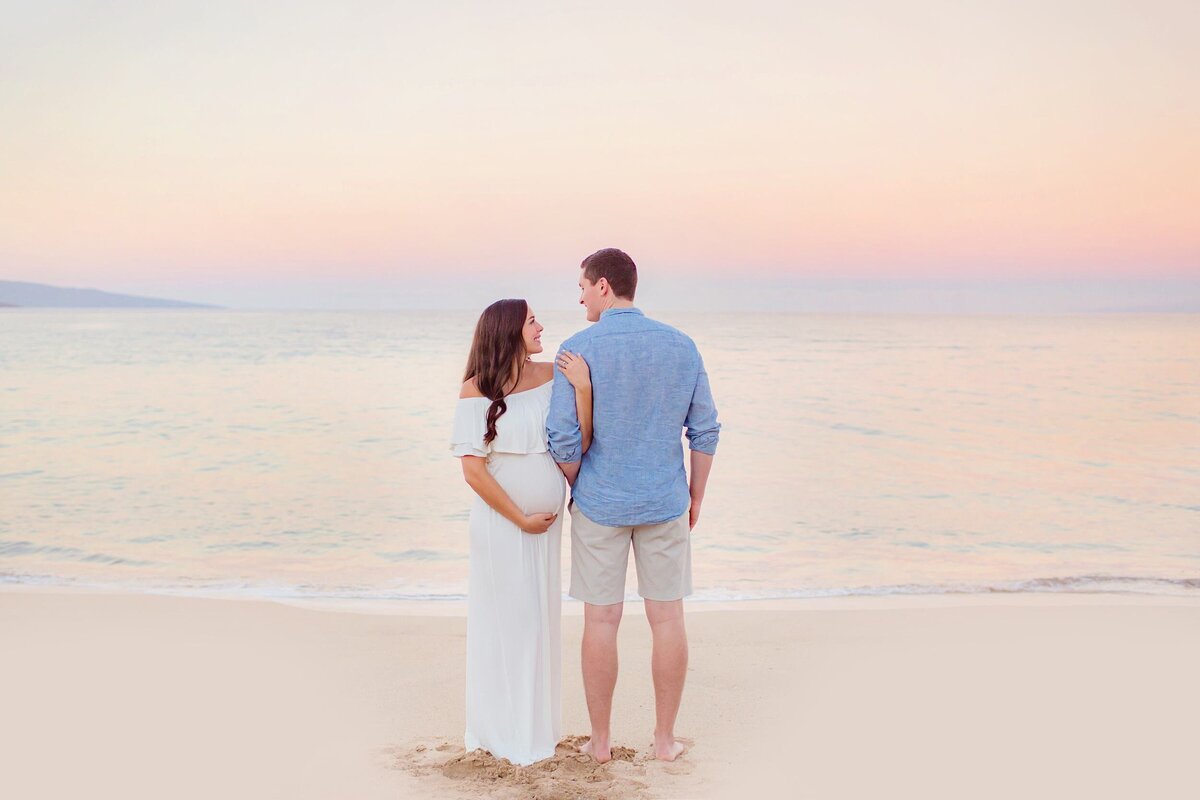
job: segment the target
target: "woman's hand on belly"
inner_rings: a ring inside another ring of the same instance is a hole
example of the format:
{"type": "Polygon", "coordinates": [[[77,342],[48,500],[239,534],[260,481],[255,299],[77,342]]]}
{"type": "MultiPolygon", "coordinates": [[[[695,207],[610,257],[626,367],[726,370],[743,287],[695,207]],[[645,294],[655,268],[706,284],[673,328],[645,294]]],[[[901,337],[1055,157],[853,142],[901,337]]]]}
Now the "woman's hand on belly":
{"type": "Polygon", "coordinates": [[[546,532],[553,524],[558,516],[557,513],[536,513],[526,516],[521,528],[525,532],[531,534],[541,534],[546,532]]]}

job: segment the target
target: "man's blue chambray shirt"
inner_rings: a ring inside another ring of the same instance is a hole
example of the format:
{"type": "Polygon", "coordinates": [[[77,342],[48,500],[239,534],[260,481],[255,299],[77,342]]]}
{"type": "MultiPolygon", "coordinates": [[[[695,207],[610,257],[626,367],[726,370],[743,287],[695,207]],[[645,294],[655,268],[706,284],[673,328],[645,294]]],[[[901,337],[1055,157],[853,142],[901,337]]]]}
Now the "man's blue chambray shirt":
{"type": "MultiPolygon", "coordinates": [[[[684,464],[681,434],[685,427],[690,449],[715,455],[720,426],[701,356],[691,338],[676,329],[650,319],[636,308],[605,309],[597,323],[567,339],[561,348],[581,354],[589,365],[593,390],[593,438],[573,486],[572,497],[584,515],[598,524],[609,526],[651,525],[675,519],[689,509],[690,497],[684,464]]],[[[580,462],[581,440],[574,388],[556,367],[547,424],[550,452],[557,463],[580,462]]]]}

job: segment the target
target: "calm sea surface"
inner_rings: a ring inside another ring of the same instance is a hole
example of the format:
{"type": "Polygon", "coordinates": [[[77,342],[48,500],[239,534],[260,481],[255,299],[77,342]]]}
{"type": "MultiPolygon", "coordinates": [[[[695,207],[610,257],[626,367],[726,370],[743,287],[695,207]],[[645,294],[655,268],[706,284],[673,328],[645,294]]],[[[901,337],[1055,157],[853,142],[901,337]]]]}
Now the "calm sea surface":
{"type": "MultiPolygon", "coordinates": [[[[705,358],[724,429],[701,523],[694,533],[694,576],[698,597],[712,599],[932,592],[1111,590],[1200,595],[1200,317],[1111,315],[1055,317],[660,314],[695,338],[705,358]]],[[[447,442],[475,313],[8,310],[0,311],[0,582],[59,583],[184,592],[360,598],[454,598],[465,592],[469,492],[447,442]]],[[[581,313],[541,311],[548,360],[558,343],[585,324],[581,313]]]]}

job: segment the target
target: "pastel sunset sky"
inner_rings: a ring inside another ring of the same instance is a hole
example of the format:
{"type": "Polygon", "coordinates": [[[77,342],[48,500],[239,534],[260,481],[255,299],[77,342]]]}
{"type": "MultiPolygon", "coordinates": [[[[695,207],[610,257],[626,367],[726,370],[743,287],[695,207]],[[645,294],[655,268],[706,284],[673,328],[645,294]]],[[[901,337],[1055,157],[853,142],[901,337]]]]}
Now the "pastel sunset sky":
{"type": "Polygon", "coordinates": [[[1005,284],[1042,297],[1052,285],[1066,298],[1095,295],[1098,307],[1134,293],[1141,305],[1200,298],[1200,2],[1013,1],[577,3],[51,2],[5,4],[0,34],[0,277],[252,307],[474,305],[489,294],[529,295],[553,281],[572,291],[578,260],[600,246],[619,246],[632,254],[652,287],[678,301],[763,307],[804,287],[926,287],[932,292],[1005,284]]]}

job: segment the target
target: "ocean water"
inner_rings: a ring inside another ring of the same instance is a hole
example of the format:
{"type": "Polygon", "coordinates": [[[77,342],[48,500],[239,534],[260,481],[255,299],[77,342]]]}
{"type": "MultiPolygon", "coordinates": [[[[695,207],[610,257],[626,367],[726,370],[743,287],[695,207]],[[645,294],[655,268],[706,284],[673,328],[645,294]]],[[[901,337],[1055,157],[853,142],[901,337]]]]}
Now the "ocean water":
{"type": "MultiPolygon", "coordinates": [[[[1022,591],[1120,591],[1200,595],[1200,315],[907,316],[901,315],[657,314],[694,336],[705,358],[724,430],[701,521],[693,536],[696,598],[715,600],[866,594],[1022,591]]],[[[0,313],[0,581],[210,594],[373,599],[460,599],[466,587],[469,492],[447,442],[475,312],[238,312],[203,310],[5,310],[0,313]]],[[[586,324],[580,312],[539,310],[548,360],[560,341],[586,324]]]]}

